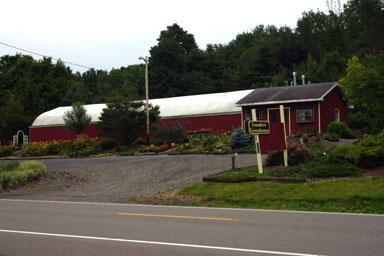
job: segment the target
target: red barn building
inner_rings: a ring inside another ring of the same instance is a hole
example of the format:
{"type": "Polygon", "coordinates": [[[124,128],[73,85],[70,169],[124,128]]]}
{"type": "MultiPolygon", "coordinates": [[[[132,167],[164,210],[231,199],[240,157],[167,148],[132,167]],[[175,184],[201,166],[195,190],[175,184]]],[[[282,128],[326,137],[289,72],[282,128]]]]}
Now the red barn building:
{"type": "Polygon", "coordinates": [[[260,135],[261,150],[273,150],[283,147],[284,138],[280,137],[284,134],[280,118],[279,106],[284,105],[284,111],[286,130],[286,134],[296,134],[302,131],[308,131],[322,133],[327,132],[327,126],[332,121],[341,121],[347,124],[348,116],[346,103],[343,99],[344,95],[338,83],[334,82],[323,83],[294,86],[263,88],[258,88],[237,102],[238,105],[242,107],[242,120],[252,120],[251,110],[256,109],[257,120],[264,120],[269,121],[270,131],[270,135],[260,135]]]}
{"type": "MultiPolygon", "coordinates": [[[[214,132],[223,130],[228,131],[235,129],[241,126],[241,107],[237,106],[236,102],[253,91],[253,90],[238,91],[198,95],[156,99],[148,100],[154,106],[159,106],[161,121],[170,124],[174,124],[179,120],[183,121],[186,130],[210,129],[214,132]]],[[[30,128],[30,142],[61,140],[72,139],[76,137],[75,133],[70,131],[64,122],[63,117],[66,111],[71,110],[71,107],[59,107],[41,114],[37,117],[30,128]]],[[[91,118],[91,125],[83,132],[91,137],[97,137],[101,131],[97,124],[102,111],[106,106],[106,104],[93,104],[84,106],[91,118]]]]}

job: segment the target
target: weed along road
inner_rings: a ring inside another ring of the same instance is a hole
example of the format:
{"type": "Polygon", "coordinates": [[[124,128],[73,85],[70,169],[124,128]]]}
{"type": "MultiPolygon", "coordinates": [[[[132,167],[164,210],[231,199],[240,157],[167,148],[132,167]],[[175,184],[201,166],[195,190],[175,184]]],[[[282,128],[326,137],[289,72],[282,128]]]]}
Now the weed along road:
{"type": "Polygon", "coordinates": [[[97,203],[41,201],[33,200],[0,199],[0,255],[349,255],[383,255],[384,247],[384,216],[372,215],[320,213],[273,211],[252,210],[159,206],[97,203]]]}

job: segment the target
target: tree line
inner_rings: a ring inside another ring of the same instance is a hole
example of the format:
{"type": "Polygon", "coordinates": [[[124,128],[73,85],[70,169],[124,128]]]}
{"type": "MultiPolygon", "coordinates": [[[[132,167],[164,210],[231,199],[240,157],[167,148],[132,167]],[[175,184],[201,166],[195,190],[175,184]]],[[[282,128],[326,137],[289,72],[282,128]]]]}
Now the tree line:
{"type": "MultiPolygon", "coordinates": [[[[305,11],[298,20],[295,28],[259,25],[250,31],[238,34],[233,40],[226,44],[208,44],[205,49],[199,48],[193,35],[177,24],[170,25],[160,33],[157,44],[150,49],[149,64],[149,98],[157,98],[230,91],[271,86],[283,86],[291,83],[293,71],[310,78],[312,83],[344,80],[342,86],[354,88],[352,79],[347,80],[348,72],[362,72],[362,69],[354,68],[348,65],[368,65],[372,69],[377,70],[374,76],[377,81],[368,83],[368,87],[381,81],[383,67],[382,59],[384,47],[384,0],[349,0],[342,10],[331,9],[326,13],[319,11],[305,11]]],[[[0,141],[9,140],[18,129],[26,129],[39,114],[59,106],[68,106],[78,101],[86,104],[105,103],[118,96],[134,99],[143,99],[145,94],[144,81],[144,64],[126,66],[108,71],[90,69],[83,73],[74,73],[60,61],[53,63],[49,57],[38,60],[26,55],[17,54],[13,56],[5,55],[0,58],[0,141]]],[[[367,104],[353,99],[357,95],[348,88],[347,99],[358,107],[353,112],[367,124],[368,128],[382,127],[380,108],[375,107],[375,121],[364,113],[367,104]]],[[[379,91],[384,87],[382,82],[381,87],[377,84],[379,91]]],[[[369,93],[365,90],[359,93],[369,93]]]]}

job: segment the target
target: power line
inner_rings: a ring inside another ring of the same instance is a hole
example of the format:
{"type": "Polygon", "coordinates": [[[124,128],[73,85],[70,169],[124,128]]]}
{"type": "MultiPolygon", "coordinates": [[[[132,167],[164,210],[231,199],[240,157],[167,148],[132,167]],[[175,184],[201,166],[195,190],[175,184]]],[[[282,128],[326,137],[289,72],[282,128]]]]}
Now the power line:
{"type": "Polygon", "coordinates": [[[187,78],[174,72],[170,71],[165,68],[161,66],[157,66],[159,67],[163,70],[169,73],[170,74],[172,74],[181,78],[180,82],[182,80],[184,80],[189,81],[198,85],[203,86],[207,86],[193,80],[187,78]]]}
{"type": "Polygon", "coordinates": [[[88,69],[90,69],[93,67],[90,67],[74,63],[66,61],[64,61],[60,59],[52,57],[47,56],[42,54],[27,50],[14,46],[1,42],[0,43],[0,44],[5,46],[19,50],[30,53],[31,54],[37,55],[41,57],[49,58],[58,61],[60,61],[69,65],[77,66],[80,67],[88,69]]]}

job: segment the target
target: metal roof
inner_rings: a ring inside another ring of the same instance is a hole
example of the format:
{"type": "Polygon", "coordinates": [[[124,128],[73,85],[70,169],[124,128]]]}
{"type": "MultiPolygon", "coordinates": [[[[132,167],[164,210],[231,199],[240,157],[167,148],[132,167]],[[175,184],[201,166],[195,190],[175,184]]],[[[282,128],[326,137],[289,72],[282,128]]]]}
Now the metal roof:
{"type": "MultiPolygon", "coordinates": [[[[165,119],[167,118],[190,117],[196,116],[217,115],[232,114],[241,113],[241,108],[235,103],[254,90],[243,90],[239,91],[220,93],[204,94],[200,95],[186,96],[168,98],[154,99],[150,99],[148,102],[154,106],[159,106],[161,118],[165,119]]],[[[66,107],[59,107],[41,114],[35,119],[31,127],[52,126],[61,126],[65,125],[63,118],[65,112],[71,110],[71,105],[66,107]]],[[[91,116],[91,122],[94,123],[98,122],[103,109],[107,107],[106,104],[93,104],[84,106],[87,111],[87,114],[91,116]]]]}
{"type": "Polygon", "coordinates": [[[340,93],[341,91],[340,86],[335,82],[324,83],[310,84],[294,86],[276,87],[262,88],[258,88],[237,102],[236,104],[240,106],[259,105],[266,105],[288,103],[306,102],[313,101],[322,101],[327,94],[336,87],[340,89],[340,93]]]}

